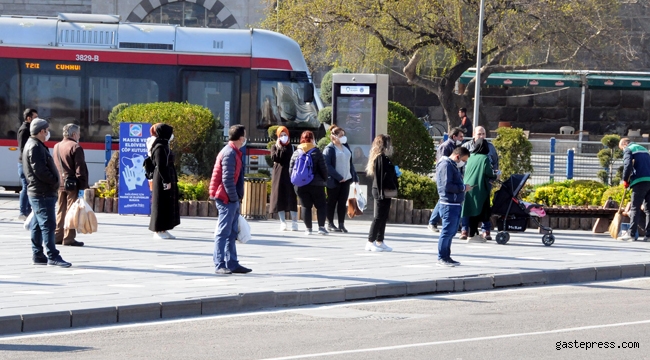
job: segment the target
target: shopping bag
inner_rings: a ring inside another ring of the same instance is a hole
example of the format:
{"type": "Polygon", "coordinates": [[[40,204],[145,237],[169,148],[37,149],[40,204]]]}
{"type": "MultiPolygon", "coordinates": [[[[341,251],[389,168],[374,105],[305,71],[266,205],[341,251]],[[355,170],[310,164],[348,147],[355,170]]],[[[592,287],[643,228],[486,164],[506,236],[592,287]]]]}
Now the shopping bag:
{"type": "Polygon", "coordinates": [[[358,183],[355,183],[355,194],[357,202],[358,208],[360,209],[361,213],[356,215],[361,215],[366,208],[367,202],[366,198],[363,193],[358,183]]]}
{"type": "Polygon", "coordinates": [[[238,223],[239,231],[236,240],[237,241],[244,244],[248,242],[251,238],[251,231],[250,226],[246,220],[243,216],[239,215],[239,219],[238,223]]]}
{"type": "Polygon", "coordinates": [[[33,211],[32,211],[25,220],[23,225],[25,230],[30,231],[31,229],[31,225],[32,221],[36,221],[34,219],[34,215],[33,211]]]}
{"type": "Polygon", "coordinates": [[[363,212],[359,209],[357,201],[357,199],[353,197],[348,199],[348,208],[347,213],[350,219],[354,218],[355,216],[363,214],[363,212]]]}
{"type": "Polygon", "coordinates": [[[84,199],[80,198],[76,201],[78,202],[77,212],[78,210],[77,227],[77,231],[83,234],[91,234],[97,231],[98,226],[96,217],[92,209],[88,203],[84,199]]]}
{"type": "Polygon", "coordinates": [[[78,225],[78,215],[79,199],[73,203],[67,210],[66,216],[64,220],[64,229],[76,229],[78,225]]]}

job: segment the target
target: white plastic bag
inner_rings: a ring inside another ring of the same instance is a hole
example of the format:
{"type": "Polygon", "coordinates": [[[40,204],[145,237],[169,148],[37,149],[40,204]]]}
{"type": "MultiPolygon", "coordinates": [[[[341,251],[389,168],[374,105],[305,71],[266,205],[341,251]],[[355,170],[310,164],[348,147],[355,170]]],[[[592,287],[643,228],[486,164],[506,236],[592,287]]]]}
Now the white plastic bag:
{"type": "Polygon", "coordinates": [[[74,229],[83,234],[90,234],[97,231],[98,226],[96,217],[90,205],[82,198],[78,198],[70,207],[67,211],[64,223],[64,229],[74,229]]]}
{"type": "Polygon", "coordinates": [[[81,199],[79,199],[73,203],[67,210],[65,219],[64,220],[64,229],[77,229],[78,225],[78,216],[79,218],[78,210],[80,201],[79,200],[81,199]]]}
{"type": "Polygon", "coordinates": [[[251,231],[250,226],[246,220],[243,216],[239,215],[239,220],[238,224],[239,230],[237,237],[237,241],[244,244],[248,242],[251,238],[251,231]]]}
{"type": "Polygon", "coordinates": [[[358,206],[361,211],[366,211],[367,201],[363,193],[359,184],[355,182],[355,194],[357,201],[358,206]]]}
{"type": "Polygon", "coordinates": [[[32,221],[36,221],[34,219],[34,215],[33,211],[32,211],[25,220],[23,225],[25,230],[30,231],[31,229],[31,225],[32,221]]]}

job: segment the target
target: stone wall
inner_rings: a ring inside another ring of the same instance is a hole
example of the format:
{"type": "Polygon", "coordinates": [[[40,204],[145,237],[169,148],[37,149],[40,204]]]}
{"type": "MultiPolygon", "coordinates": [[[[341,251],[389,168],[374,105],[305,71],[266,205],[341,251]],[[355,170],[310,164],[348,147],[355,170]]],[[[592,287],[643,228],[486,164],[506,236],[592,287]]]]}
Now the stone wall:
{"type": "Polygon", "coordinates": [[[93,0],[0,0],[0,14],[5,15],[55,16],[60,12],[79,13],[90,13],[93,0]]]}

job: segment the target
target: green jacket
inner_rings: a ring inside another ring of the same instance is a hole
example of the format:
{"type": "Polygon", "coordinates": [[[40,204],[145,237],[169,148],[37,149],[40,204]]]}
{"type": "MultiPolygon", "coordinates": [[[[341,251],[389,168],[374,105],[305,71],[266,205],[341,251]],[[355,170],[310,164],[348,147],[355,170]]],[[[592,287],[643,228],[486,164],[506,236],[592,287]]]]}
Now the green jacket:
{"type": "Polygon", "coordinates": [[[472,190],[466,193],[465,199],[461,215],[463,217],[468,217],[480,215],[484,202],[489,200],[491,188],[489,180],[496,178],[488,157],[487,155],[479,154],[472,154],[469,159],[465,167],[464,183],[473,186],[472,190]]]}

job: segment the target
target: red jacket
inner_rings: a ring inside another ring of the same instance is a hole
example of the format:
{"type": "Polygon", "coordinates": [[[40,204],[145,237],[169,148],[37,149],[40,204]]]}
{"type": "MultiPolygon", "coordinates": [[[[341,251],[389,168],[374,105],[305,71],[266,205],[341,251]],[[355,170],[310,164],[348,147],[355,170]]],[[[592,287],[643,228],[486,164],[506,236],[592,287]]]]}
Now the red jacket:
{"type": "Polygon", "coordinates": [[[243,197],[244,187],[244,177],[242,159],[242,152],[235,146],[233,142],[229,142],[219,153],[215,162],[209,188],[209,195],[211,199],[218,199],[222,201],[226,204],[230,202],[238,202],[243,197]]]}

